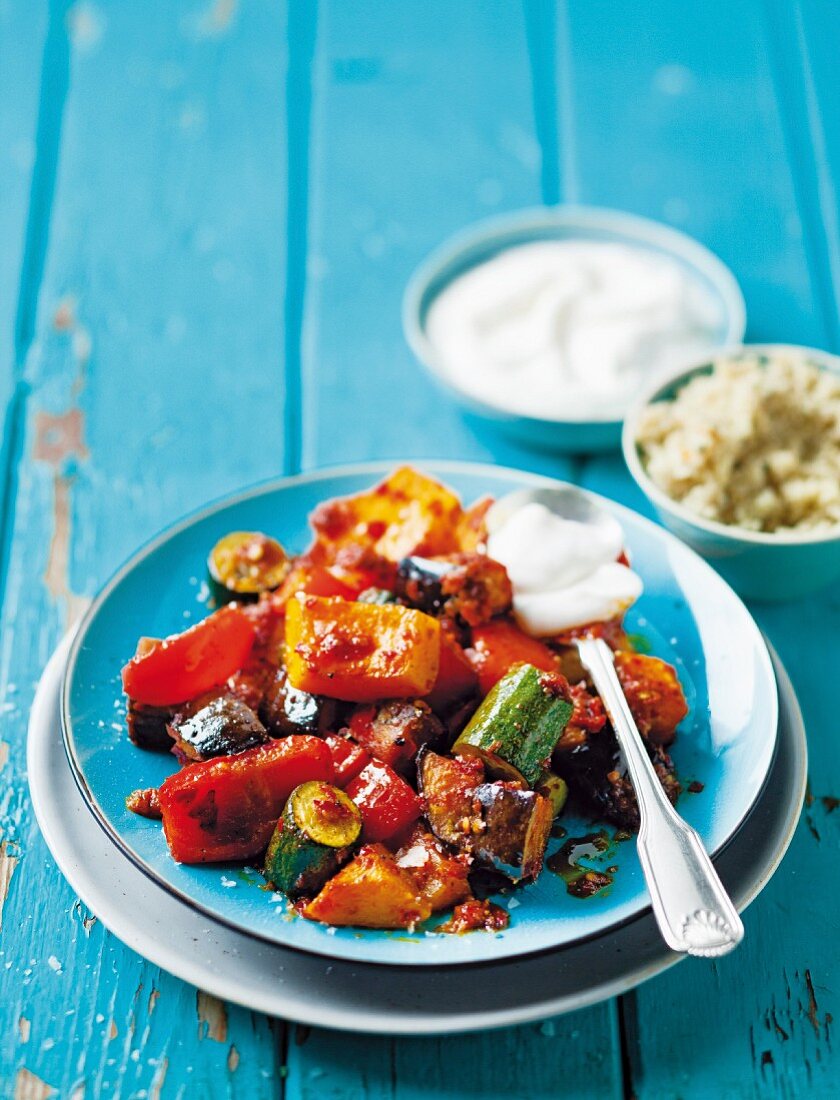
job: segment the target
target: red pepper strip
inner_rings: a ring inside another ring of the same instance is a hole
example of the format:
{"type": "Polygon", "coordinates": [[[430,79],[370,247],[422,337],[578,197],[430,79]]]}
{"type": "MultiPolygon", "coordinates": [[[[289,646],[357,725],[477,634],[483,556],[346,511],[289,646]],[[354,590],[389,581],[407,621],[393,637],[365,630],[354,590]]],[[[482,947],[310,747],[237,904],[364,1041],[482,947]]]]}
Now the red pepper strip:
{"type": "Polygon", "coordinates": [[[363,838],[367,841],[385,841],[397,835],[420,816],[422,807],[421,800],[408,784],[387,765],[372,760],[345,790],[348,795],[360,808],[363,821],[363,838]]]}
{"type": "Polygon", "coordinates": [[[330,734],[324,739],[332,754],[335,773],[335,784],[343,789],[354,779],[370,761],[370,756],[366,749],[351,739],[334,734],[330,734]]]}
{"type": "Polygon", "coordinates": [[[296,786],[310,780],[333,781],[332,755],[325,742],[316,737],[293,735],[237,754],[191,765],[166,779],[159,789],[159,800],[165,834],[173,859],[188,864],[251,859],[260,855],[267,846],[287,799],[296,786]]]}
{"type": "Polygon", "coordinates": [[[478,682],[476,674],[461,646],[442,630],[441,635],[440,660],[438,676],[431,692],[424,698],[433,711],[443,711],[453,704],[473,692],[478,682]]]}
{"type": "Polygon", "coordinates": [[[239,607],[228,605],[181,634],[171,636],[143,655],[133,658],[122,670],[123,691],[134,701],[152,706],[166,706],[192,699],[220,684],[244,665],[250,653],[255,637],[254,625],[239,607]]]}
{"type": "Polygon", "coordinates": [[[543,671],[557,671],[558,665],[557,657],[546,645],[524,633],[513,623],[503,620],[496,620],[474,628],[472,632],[473,646],[469,656],[474,669],[478,675],[480,690],[483,696],[517,663],[528,663],[543,671]]]}

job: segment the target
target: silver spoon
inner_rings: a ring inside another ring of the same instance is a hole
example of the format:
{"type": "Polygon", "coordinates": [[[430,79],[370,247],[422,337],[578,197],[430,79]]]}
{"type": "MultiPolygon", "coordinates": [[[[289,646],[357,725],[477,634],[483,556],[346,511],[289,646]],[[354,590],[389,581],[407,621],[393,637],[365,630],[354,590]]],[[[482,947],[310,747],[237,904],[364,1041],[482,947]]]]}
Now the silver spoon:
{"type": "MultiPolygon", "coordinates": [[[[726,954],[743,940],[744,926],[695,830],[680,817],[663,791],[627,703],[614,666],[612,651],[601,638],[580,638],[576,643],[581,661],[590,674],[612,724],[634,788],[640,812],[640,827],[637,839],[638,851],[660,932],[671,950],[714,958],[726,954]]],[[[517,491],[497,500],[486,515],[488,529],[491,533],[527,503],[540,503],[560,517],[598,525],[612,522],[610,517],[586,494],[572,486],[517,491]]]]}

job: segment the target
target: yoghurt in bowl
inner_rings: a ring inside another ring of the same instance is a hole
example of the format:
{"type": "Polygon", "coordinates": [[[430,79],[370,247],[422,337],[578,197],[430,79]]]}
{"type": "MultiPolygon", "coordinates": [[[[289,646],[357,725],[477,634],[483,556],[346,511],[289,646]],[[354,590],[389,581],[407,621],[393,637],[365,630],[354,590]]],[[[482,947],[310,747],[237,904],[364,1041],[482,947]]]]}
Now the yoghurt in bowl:
{"type": "Polygon", "coordinates": [[[741,293],[730,271],[700,243],[659,223],[617,212],[582,206],[520,212],[487,222],[444,245],[419,268],[408,285],[402,307],[406,337],[418,358],[461,403],[530,445],[566,452],[591,452],[618,447],[623,414],[652,379],[681,363],[743,338],[746,311],[741,293]]]}

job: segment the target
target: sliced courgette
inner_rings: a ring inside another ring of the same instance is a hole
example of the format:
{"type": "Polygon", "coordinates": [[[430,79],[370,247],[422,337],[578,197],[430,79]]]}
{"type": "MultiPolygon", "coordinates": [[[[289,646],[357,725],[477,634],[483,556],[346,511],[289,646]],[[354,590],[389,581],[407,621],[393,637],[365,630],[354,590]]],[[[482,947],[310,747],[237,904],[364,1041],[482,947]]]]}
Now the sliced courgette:
{"type": "Polygon", "coordinates": [[[544,770],[533,788],[548,799],[552,807],[553,816],[557,817],[562,811],[565,806],[568,796],[568,786],[565,780],[550,770],[544,770]]]}
{"type": "Polygon", "coordinates": [[[214,596],[221,601],[259,596],[263,592],[279,587],[288,571],[288,559],[283,547],[277,541],[257,532],[231,532],[216,543],[208,558],[208,571],[214,596]]]}
{"type": "Polygon", "coordinates": [[[362,821],[360,810],[345,793],[333,785],[319,781],[310,781],[297,786],[290,796],[267,849],[264,870],[265,878],[291,898],[315,895],[349,856],[361,833],[362,821]]]}
{"type": "Polygon", "coordinates": [[[531,788],[537,783],[573,711],[573,707],[566,697],[564,680],[554,674],[542,671],[530,664],[517,664],[493,687],[458,738],[452,750],[454,754],[479,756],[484,762],[489,774],[499,778],[524,781],[531,788]]]}

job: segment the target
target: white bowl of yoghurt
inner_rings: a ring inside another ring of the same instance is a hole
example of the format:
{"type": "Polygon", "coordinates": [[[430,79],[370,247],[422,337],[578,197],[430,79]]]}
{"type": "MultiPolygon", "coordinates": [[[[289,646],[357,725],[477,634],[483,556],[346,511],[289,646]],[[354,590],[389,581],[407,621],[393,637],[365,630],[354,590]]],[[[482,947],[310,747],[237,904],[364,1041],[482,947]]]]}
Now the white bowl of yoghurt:
{"type": "Polygon", "coordinates": [[[564,452],[595,452],[619,447],[623,417],[641,393],[678,365],[743,339],[746,317],[743,295],[731,271],[701,243],[662,224],[626,213],[596,208],[569,206],[529,210],[485,221],[446,242],[420,266],[409,281],[403,301],[403,323],[408,342],[420,362],[472,412],[489,419],[528,445],[564,452]]]}

